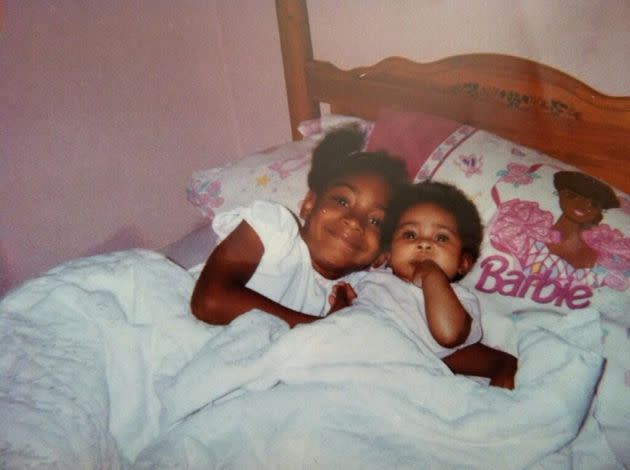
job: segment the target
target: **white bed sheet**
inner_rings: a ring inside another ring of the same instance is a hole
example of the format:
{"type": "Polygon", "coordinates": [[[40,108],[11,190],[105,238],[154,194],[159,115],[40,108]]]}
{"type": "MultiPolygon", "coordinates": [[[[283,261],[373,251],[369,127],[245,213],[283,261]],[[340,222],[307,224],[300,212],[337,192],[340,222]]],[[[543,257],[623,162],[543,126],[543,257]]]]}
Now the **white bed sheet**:
{"type": "Polygon", "coordinates": [[[589,408],[601,372],[600,325],[596,312],[581,312],[538,325],[534,321],[518,323],[520,364],[515,392],[493,388],[468,378],[453,376],[440,361],[423,351],[377,312],[343,312],[322,321],[289,330],[284,322],[262,312],[250,312],[225,327],[207,326],[190,316],[188,302],[194,282],[192,275],[157,253],[136,250],[71,261],[13,291],[0,302],[0,453],[4,467],[89,468],[331,468],[436,467],[445,468],[620,468],[589,408]]]}

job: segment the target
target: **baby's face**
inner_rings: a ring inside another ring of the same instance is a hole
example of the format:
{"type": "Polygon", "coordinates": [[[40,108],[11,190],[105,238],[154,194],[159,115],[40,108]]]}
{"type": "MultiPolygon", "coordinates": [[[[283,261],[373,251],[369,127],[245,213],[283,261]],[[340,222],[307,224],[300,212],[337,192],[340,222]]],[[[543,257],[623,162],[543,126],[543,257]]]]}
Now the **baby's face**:
{"type": "Polygon", "coordinates": [[[397,276],[411,282],[413,278],[416,264],[424,260],[432,260],[439,266],[449,279],[453,279],[457,273],[464,274],[468,268],[468,264],[462,252],[462,242],[454,216],[443,208],[432,203],[422,203],[411,206],[402,213],[392,239],[389,265],[397,276]]]}

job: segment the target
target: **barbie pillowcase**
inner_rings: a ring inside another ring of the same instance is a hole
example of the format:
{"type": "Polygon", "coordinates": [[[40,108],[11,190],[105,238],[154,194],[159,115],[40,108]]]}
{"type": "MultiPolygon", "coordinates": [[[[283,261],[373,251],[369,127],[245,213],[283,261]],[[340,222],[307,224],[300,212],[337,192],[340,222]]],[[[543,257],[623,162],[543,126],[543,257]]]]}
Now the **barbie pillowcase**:
{"type": "Polygon", "coordinates": [[[481,255],[473,270],[462,282],[479,295],[483,308],[508,314],[532,309],[560,313],[578,309],[595,308],[606,318],[630,328],[630,203],[628,196],[595,179],[548,156],[483,131],[476,130],[464,139],[448,139],[450,143],[437,148],[421,168],[416,179],[429,178],[453,183],[466,192],[478,206],[485,225],[484,244],[481,255]]]}

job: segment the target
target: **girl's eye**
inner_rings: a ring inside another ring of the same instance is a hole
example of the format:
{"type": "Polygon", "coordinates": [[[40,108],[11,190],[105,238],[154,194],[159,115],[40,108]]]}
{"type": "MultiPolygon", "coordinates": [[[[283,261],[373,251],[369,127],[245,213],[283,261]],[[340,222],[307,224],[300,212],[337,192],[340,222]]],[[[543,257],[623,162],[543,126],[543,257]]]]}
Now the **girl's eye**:
{"type": "Polygon", "coordinates": [[[369,221],[370,224],[377,228],[381,228],[383,223],[383,222],[381,219],[377,218],[370,218],[369,221]]]}
{"type": "Polygon", "coordinates": [[[437,234],[436,237],[436,241],[441,242],[446,242],[450,239],[449,238],[447,235],[443,234],[437,234]]]}
{"type": "Polygon", "coordinates": [[[348,201],[345,197],[339,196],[333,196],[333,198],[339,206],[347,207],[349,203],[348,201]]]}
{"type": "Polygon", "coordinates": [[[416,235],[414,232],[410,231],[405,231],[404,233],[403,231],[402,238],[404,239],[415,240],[416,236],[416,235]]]}

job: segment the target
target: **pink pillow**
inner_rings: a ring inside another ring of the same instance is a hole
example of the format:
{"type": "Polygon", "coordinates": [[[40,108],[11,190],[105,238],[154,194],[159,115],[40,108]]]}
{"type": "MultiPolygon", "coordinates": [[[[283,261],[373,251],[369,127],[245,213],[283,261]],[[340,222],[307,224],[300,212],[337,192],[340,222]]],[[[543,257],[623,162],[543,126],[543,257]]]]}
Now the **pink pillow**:
{"type": "Polygon", "coordinates": [[[450,135],[463,125],[459,122],[438,116],[417,112],[404,111],[392,109],[385,109],[380,111],[369,140],[367,147],[367,151],[378,151],[383,150],[404,159],[410,176],[414,177],[429,155],[450,135]]]}

